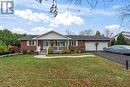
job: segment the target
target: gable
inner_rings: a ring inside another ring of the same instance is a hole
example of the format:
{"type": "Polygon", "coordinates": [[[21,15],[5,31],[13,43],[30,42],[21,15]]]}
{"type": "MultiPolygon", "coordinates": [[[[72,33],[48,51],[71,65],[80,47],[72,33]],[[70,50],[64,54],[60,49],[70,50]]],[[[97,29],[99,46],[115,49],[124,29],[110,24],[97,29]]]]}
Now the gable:
{"type": "Polygon", "coordinates": [[[50,40],[55,39],[67,39],[69,38],[65,36],[55,32],[49,32],[47,33],[42,35],[37,38],[40,39],[52,39],[50,40]]]}

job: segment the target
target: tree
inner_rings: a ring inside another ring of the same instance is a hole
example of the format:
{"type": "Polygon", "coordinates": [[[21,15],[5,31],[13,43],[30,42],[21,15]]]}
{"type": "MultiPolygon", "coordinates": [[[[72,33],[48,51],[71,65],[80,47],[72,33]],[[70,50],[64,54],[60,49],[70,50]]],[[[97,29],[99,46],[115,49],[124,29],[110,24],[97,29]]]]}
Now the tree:
{"type": "Polygon", "coordinates": [[[111,38],[113,34],[114,33],[109,30],[110,29],[105,29],[104,32],[103,36],[104,35],[106,37],[111,38]]]}
{"type": "Polygon", "coordinates": [[[75,32],[68,30],[65,31],[66,35],[75,35],[75,32]]]}
{"type": "Polygon", "coordinates": [[[91,29],[87,29],[85,30],[80,32],[79,34],[85,36],[92,36],[93,35],[93,31],[91,29]]]}
{"type": "MultiPolygon", "coordinates": [[[[98,3],[103,3],[104,4],[104,7],[108,2],[117,1],[117,0],[66,0],[68,4],[70,4],[70,5],[76,5],[77,7],[78,5],[80,6],[84,1],[86,1],[85,3],[86,3],[86,5],[87,5],[91,7],[91,9],[97,8],[96,7],[98,3]]],[[[58,11],[57,10],[58,10],[57,2],[58,0],[51,0],[52,2],[51,6],[50,6],[50,13],[52,13],[54,15],[55,18],[57,15],[58,14],[58,11]]],[[[125,3],[128,5],[129,2],[129,0],[118,0],[119,2],[122,2],[122,3],[124,2],[125,3]]],[[[50,1],[50,0],[35,0],[38,1],[38,3],[42,3],[43,1],[50,1]]],[[[78,10],[79,12],[80,10],[78,10]]],[[[60,1],[60,0],[59,0],[60,1]]],[[[110,3],[109,4],[110,4],[110,3]]]]}
{"type": "Polygon", "coordinates": [[[0,41],[3,43],[7,45],[16,44],[20,44],[20,41],[17,39],[23,36],[25,36],[25,34],[19,34],[13,33],[10,31],[6,29],[2,30],[0,30],[0,41]]]}
{"type": "Polygon", "coordinates": [[[122,33],[120,33],[117,38],[116,43],[116,45],[127,45],[127,41],[122,33]]]}
{"type": "Polygon", "coordinates": [[[112,45],[116,45],[116,40],[114,39],[116,38],[112,39],[111,44],[112,45]]]}
{"type": "Polygon", "coordinates": [[[96,31],[95,37],[96,36],[101,36],[101,35],[100,31],[96,31]]]}

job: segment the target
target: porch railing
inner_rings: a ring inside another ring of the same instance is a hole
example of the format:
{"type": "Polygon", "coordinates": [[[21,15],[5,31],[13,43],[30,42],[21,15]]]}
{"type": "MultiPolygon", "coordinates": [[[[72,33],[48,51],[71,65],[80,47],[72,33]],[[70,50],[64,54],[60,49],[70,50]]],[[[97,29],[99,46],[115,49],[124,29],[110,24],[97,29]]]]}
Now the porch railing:
{"type": "Polygon", "coordinates": [[[67,49],[67,46],[54,46],[53,49],[55,51],[64,51],[62,50],[67,49]]]}

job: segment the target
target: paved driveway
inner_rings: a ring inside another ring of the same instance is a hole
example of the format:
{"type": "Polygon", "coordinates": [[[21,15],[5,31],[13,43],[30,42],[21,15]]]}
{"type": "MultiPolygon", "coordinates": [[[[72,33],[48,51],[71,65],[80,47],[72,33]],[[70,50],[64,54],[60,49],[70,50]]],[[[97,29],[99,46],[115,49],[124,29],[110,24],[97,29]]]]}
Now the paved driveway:
{"type": "Polygon", "coordinates": [[[104,58],[108,59],[121,64],[125,65],[126,61],[126,59],[129,60],[129,68],[130,66],[130,56],[127,55],[117,54],[106,52],[91,52],[94,54],[98,56],[100,56],[104,58]]]}

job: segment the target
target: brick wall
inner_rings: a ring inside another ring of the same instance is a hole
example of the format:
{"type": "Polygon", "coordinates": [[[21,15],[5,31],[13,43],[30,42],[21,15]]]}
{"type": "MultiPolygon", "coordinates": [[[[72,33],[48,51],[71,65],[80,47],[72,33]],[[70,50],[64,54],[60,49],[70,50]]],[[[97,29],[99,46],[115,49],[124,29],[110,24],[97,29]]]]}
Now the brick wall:
{"type": "Polygon", "coordinates": [[[26,50],[28,51],[26,52],[35,52],[36,50],[36,46],[27,46],[27,41],[21,41],[21,51],[26,50]]]}

